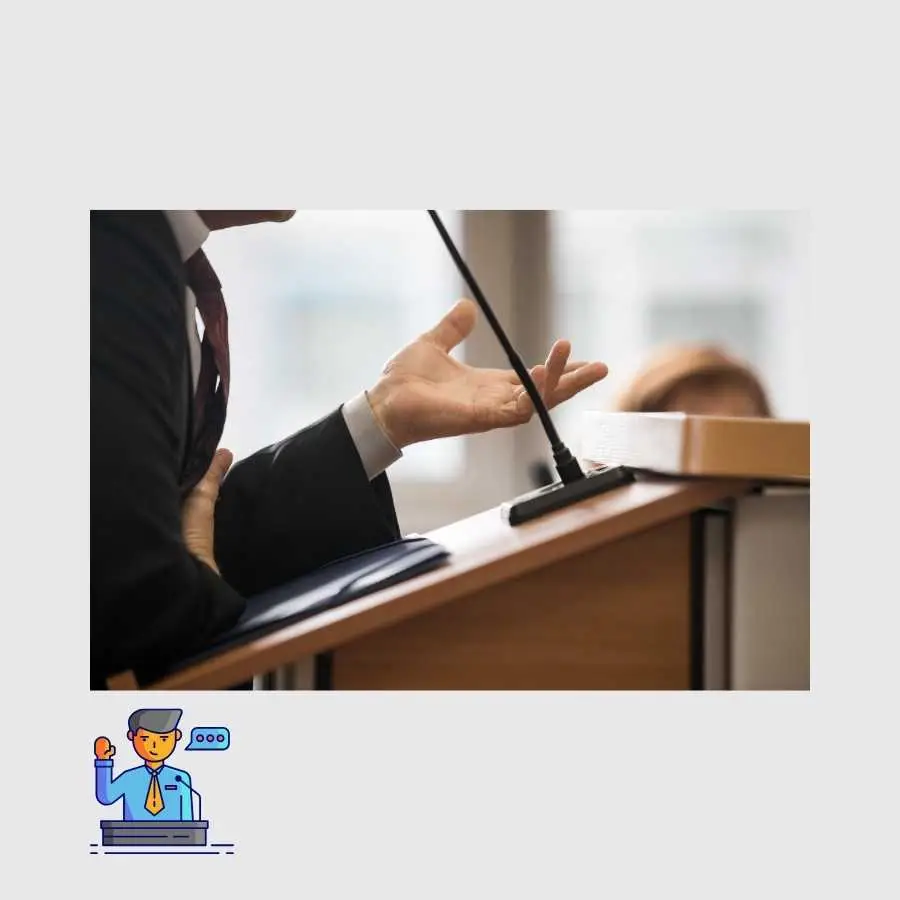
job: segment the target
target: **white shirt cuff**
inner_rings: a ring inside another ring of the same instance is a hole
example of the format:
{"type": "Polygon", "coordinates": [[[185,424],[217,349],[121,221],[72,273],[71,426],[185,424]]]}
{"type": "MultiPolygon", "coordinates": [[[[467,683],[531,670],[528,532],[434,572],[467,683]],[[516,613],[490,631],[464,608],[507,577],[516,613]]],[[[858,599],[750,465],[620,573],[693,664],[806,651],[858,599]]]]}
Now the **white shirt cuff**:
{"type": "Polygon", "coordinates": [[[402,452],[395,447],[386,434],[375,416],[365,391],[343,405],[342,412],[346,424],[361,460],[367,476],[370,481],[382,474],[391,465],[402,457],[402,452]]]}

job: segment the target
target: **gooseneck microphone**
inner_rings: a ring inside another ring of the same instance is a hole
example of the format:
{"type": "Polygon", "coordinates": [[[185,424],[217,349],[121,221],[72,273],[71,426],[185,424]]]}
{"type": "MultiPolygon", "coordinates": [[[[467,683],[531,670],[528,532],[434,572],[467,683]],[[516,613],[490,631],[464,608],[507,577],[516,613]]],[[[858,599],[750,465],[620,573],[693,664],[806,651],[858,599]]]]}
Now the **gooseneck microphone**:
{"type": "Polygon", "coordinates": [[[633,474],[624,467],[600,467],[585,474],[574,456],[561,439],[550,417],[548,409],[529,372],[502,327],[475,278],[446,229],[436,210],[427,211],[450,255],[504,350],[511,365],[531,400],[549,442],[560,481],[528,494],[502,506],[503,515],[511,525],[516,525],[591,496],[599,494],[635,480],[633,474]]]}
{"type": "Polygon", "coordinates": [[[516,374],[525,388],[534,406],[550,444],[557,470],[563,483],[570,484],[585,477],[580,465],[560,438],[550,417],[549,412],[528,370],[508,338],[467,265],[456,247],[439,216],[435,210],[428,210],[430,215],[446,247],[504,350],[516,374]]]}
{"type": "Polygon", "coordinates": [[[175,780],[188,788],[191,792],[197,796],[198,800],[198,814],[197,821],[202,821],[202,798],[199,792],[194,789],[191,784],[185,781],[180,774],[175,776],[175,780]]]}

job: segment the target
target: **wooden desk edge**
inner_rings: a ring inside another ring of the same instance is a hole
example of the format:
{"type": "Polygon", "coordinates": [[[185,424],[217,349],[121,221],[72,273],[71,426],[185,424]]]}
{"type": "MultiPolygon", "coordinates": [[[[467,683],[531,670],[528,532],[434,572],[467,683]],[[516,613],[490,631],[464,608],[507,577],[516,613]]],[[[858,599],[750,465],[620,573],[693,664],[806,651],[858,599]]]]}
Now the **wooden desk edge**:
{"type": "MultiPolygon", "coordinates": [[[[566,532],[535,546],[529,546],[497,558],[454,565],[452,559],[447,566],[299,622],[144,686],[149,690],[218,690],[292,663],[304,657],[326,651],[371,632],[543,566],[553,561],[581,554],[599,544],[618,539],[714,503],[744,494],[753,487],[752,482],[733,480],[677,480],[680,489],[658,499],[591,522],[575,532],[566,532]]],[[[114,690],[122,676],[116,676],[107,683],[114,690]]],[[[636,486],[628,486],[604,496],[630,491],[636,486]]],[[[670,479],[657,479],[662,484],[670,479]]]]}

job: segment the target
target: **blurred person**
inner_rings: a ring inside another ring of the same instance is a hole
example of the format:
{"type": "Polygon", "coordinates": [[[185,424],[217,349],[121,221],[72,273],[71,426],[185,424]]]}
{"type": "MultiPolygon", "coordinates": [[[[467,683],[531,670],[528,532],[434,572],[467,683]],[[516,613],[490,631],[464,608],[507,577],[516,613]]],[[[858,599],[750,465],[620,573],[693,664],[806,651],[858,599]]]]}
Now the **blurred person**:
{"type": "MultiPolygon", "coordinates": [[[[469,299],[458,302],[441,321],[390,359],[375,384],[315,423],[235,464],[229,451],[218,447],[224,426],[230,383],[227,314],[220,284],[202,248],[211,230],[289,220],[295,211],[218,211],[91,211],[91,687],[102,688],[108,676],[129,669],[139,674],[158,670],[197,649],[235,623],[246,607],[244,598],[297,577],[336,558],[387,543],[401,537],[386,472],[405,447],[418,442],[515,426],[529,420],[535,410],[513,371],[474,368],[449,355],[473,330],[478,309],[469,299]],[[205,326],[202,341],[195,321],[198,312],[205,326]]],[[[570,344],[557,340],[546,360],[531,371],[548,406],[556,406],[603,378],[608,370],[602,363],[570,363],[570,344]]]]}
{"type": "MultiPolygon", "coordinates": [[[[762,418],[772,418],[771,404],[761,380],[747,364],[716,346],[700,344],[684,344],[665,347],[652,354],[615,402],[614,411],[647,413],[680,412],[693,415],[762,418]]],[[[556,479],[550,466],[545,461],[536,461],[530,468],[532,482],[537,487],[550,486],[556,479]]]]}
{"type": "Polygon", "coordinates": [[[749,365],[714,345],[686,344],[665,347],[653,354],[616,401],[615,410],[623,412],[680,412],[693,415],[762,418],[772,418],[771,404],[761,380],[749,365]]]}

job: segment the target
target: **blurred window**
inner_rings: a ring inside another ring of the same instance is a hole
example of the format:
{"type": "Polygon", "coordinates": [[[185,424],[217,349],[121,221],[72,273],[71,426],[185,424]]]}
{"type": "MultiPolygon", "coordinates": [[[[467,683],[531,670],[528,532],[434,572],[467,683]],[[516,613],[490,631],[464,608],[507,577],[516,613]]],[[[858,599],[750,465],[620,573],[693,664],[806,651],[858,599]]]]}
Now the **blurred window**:
{"type": "Polygon", "coordinates": [[[585,408],[607,408],[656,346],[676,342],[712,342],[755,366],[771,394],[776,415],[807,419],[805,272],[806,218],[800,213],[785,211],[676,212],[670,211],[584,211],[554,212],[551,217],[551,263],[555,302],[553,306],[554,334],[572,336],[577,357],[604,360],[610,367],[610,376],[600,387],[562,407],[556,416],[567,431],[577,430],[578,416],[585,408]]]}
{"type": "MultiPolygon", "coordinates": [[[[223,443],[241,458],[308,425],[375,383],[388,357],[438,320],[459,296],[458,276],[425,211],[299,211],[288,223],[258,225],[212,233],[207,245],[208,254],[222,281],[229,311],[233,385],[223,443]]],[[[433,442],[409,448],[391,472],[393,480],[450,481],[460,474],[464,460],[462,440],[433,442]]],[[[442,210],[442,219],[458,241],[462,215],[442,210]]]]}

